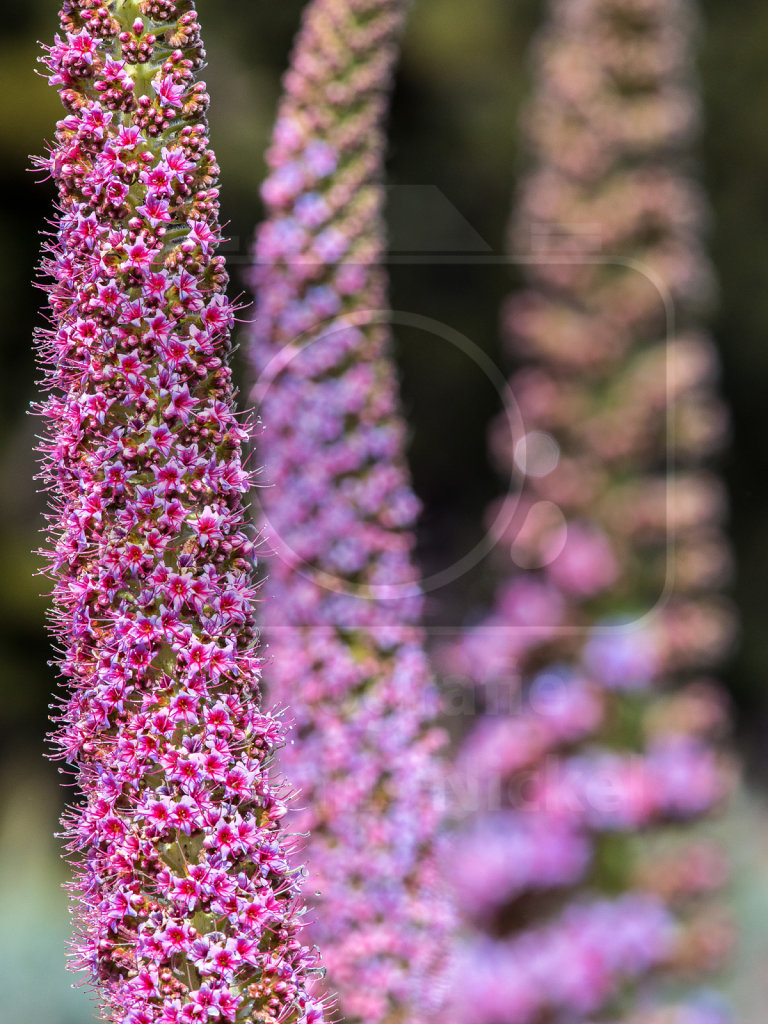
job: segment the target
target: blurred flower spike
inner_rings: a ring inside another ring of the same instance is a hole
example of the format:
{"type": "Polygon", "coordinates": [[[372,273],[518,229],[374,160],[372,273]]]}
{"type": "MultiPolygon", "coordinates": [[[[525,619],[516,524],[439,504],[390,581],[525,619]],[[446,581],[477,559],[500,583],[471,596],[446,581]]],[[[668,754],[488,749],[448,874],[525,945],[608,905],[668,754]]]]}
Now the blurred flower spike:
{"type": "Polygon", "coordinates": [[[267,564],[263,623],[274,660],[265,673],[272,697],[293,711],[297,741],[281,753],[281,768],[302,794],[303,811],[293,818],[295,829],[312,833],[307,853],[312,885],[318,892],[311,934],[323,950],[330,988],[338,990],[342,1017],[351,1024],[401,1024],[440,1020],[452,915],[441,890],[434,849],[444,799],[437,750],[443,740],[434,727],[439,703],[424,652],[420,627],[421,596],[412,559],[413,527],[418,508],[404,463],[405,429],[397,406],[397,384],[391,360],[386,273],[382,270],[384,123],[399,34],[408,5],[400,0],[314,0],[307,7],[288,73],[268,158],[270,174],[262,189],[268,216],[257,233],[251,282],[258,304],[250,347],[256,379],[254,394],[265,425],[258,450],[270,485],[260,492],[265,530],[274,551],[267,564]]]}
{"type": "Polygon", "coordinates": [[[500,465],[525,477],[506,517],[491,509],[504,576],[491,613],[439,657],[448,670],[482,693],[495,692],[503,679],[514,694],[487,707],[466,736],[456,764],[457,788],[477,801],[447,860],[468,933],[453,1019],[484,1024],[538,1024],[544,1020],[725,1021],[723,1005],[696,996],[673,1007],[663,1005],[671,985],[719,966],[732,938],[727,920],[705,897],[723,883],[724,857],[683,826],[718,808],[733,786],[733,768],[720,746],[728,718],[724,698],[707,674],[728,647],[733,627],[730,610],[718,593],[729,572],[721,485],[706,464],[723,440],[728,423],[716,393],[717,366],[711,343],[698,326],[712,286],[701,238],[707,207],[687,168],[698,115],[692,84],[693,5],[685,0],[550,0],[546,24],[533,47],[534,91],[523,120],[529,159],[511,229],[511,249],[523,259],[526,286],[503,307],[503,333],[518,369],[509,382],[526,431],[522,439],[511,438],[504,419],[491,432],[492,451],[500,465]]]}

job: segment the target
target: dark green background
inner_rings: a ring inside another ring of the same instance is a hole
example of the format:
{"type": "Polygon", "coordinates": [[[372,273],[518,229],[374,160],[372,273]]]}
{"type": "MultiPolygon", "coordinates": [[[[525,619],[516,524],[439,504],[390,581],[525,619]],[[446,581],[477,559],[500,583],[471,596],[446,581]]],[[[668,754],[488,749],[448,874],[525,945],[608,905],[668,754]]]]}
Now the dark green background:
{"type": "MultiPolygon", "coordinates": [[[[44,581],[34,575],[42,505],[33,480],[35,419],[25,414],[35,392],[31,336],[42,295],[30,284],[52,198],[50,183],[37,184],[27,154],[41,152],[60,112],[57,96],[35,72],[38,39],[50,41],[57,27],[55,0],[4,0],[0,17],[0,694],[0,779],[6,795],[0,835],[0,862],[20,874],[11,892],[0,885],[0,952],[19,946],[7,913],[15,892],[28,920],[49,931],[50,943],[64,926],[40,893],[47,866],[23,881],[36,855],[47,858],[57,799],[53,768],[41,763],[47,708],[54,682],[44,628],[44,581]]],[[[392,267],[393,304],[400,311],[426,313],[468,336],[504,368],[497,337],[497,306],[517,276],[499,260],[445,269],[440,249],[500,254],[520,153],[515,119],[527,86],[526,45],[543,9],[538,0],[416,0],[407,33],[393,110],[390,157],[394,246],[406,255],[392,267]]],[[[732,533],[738,568],[733,590],[743,623],[740,647],[727,667],[726,678],[736,707],[739,738],[758,786],[768,764],[764,738],[768,724],[768,632],[766,615],[768,448],[764,432],[768,374],[768,7],[760,0],[706,0],[699,61],[706,116],[700,166],[713,204],[711,250],[722,289],[713,329],[722,354],[723,388],[733,416],[733,444],[723,463],[731,495],[732,533]]],[[[398,346],[416,486],[426,505],[421,548],[431,569],[447,565],[481,537],[484,505],[502,487],[485,455],[486,429],[500,402],[491,385],[461,353],[422,333],[405,330],[399,333],[398,346]]],[[[282,71],[302,5],[296,0],[199,0],[209,58],[212,135],[222,168],[224,214],[231,240],[228,246],[235,292],[259,210],[258,188],[282,71]]],[[[429,601],[435,620],[454,622],[490,590],[490,577],[479,570],[429,601]]],[[[51,996],[49,1003],[20,1002],[9,1018],[32,1024],[80,1024],[82,1004],[51,996]]],[[[30,965],[29,983],[36,992],[41,972],[58,978],[60,949],[53,944],[51,966],[30,965]]],[[[16,989],[24,979],[14,967],[16,989]]]]}
{"type": "MultiPolygon", "coordinates": [[[[501,253],[519,155],[516,116],[527,86],[526,45],[542,11],[534,0],[417,0],[408,27],[394,105],[389,163],[393,244],[400,256],[392,267],[393,303],[399,311],[426,313],[462,332],[504,368],[497,337],[497,308],[515,278],[515,268],[474,260],[484,244],[487,256],[501,253]],[[439,248],[469,253],[467,265],[446,268],[439,248]]],[[[711,251],[722,287],[713,328],[722,354],[725,393],[733,417],[733,445],[724,462],[731,492],[732,532],[739,566],[734,591],[744,624],[740,649],[727,672],[742,728],[758,734],[768,713],[768,631],[764,628],[768,535],[765,513],[768,473],[763,412],[768,376],[768,8],[756,0],[708,0],[700,48],[700,71],[707,113],[700,163],[714,207],[711,251]]],[[[36,39],[50,40],[56,29],[56,4],[50,0],[13,0],[4,6],[0,44],[0,306],[2,313],[0,407],[0,731],[1,742],[39,744],[53,676],[47,671],[40,579],[33,577],[41,503],[32,481],[34,418],[24,414],[35,393],[31,334],[42,295],[30,284],[52,195],[50,183],[39,184],[29,170],[28,154],[41,151],[59,113],[58,97],[35,72],[36,39]]],[[[446,566],[481,537],[484,505],[502,486],[486,459],[484,435],[500,401],[489,381],[456,349],[421,332],[403,330],[397,338],[404,394],[412,431],[412,462],[417,488],[426,505],[422,542],[429,567],[446,566]]],[[[282,71],[302,5],[294,0],[200,0],[209,55],[207,76],[212,94],[211,132],[222,168],[224,216],[231,241],[227,247],[236,292],[253,227],[260,214],[258,188],[282,71]]],[[[484,589],[476,574],[430,602],[433,613],[438,605],[465,606],[484,589]]]]}

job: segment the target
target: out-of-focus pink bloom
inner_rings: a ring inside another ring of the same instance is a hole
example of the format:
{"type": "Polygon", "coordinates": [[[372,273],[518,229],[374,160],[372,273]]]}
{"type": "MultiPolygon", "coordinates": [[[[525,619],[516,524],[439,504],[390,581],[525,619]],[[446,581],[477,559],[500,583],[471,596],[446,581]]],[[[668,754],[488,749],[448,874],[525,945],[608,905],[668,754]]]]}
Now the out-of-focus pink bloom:
{"type": "Polygon", "coordinates": [[[586,597],[603,591],[615,582],[619,571],[616,558],[605,535],[593,527],[588,528],[578,524],[570,524],[562,541],[556,537],[544,546],[543,554],[549,577],[561,590],[579,597],[586,597]]]}
{"type": "Polygon", "coordinates": [[[434,850],[443,801],[441,773],[436,758],[442,739],[432,726],[439,707],[419,628],[421,596],[412,562],[413,524],[419,507],[410,487],[404,456],[405,437],[390,354],[386,278],[381,265],[383,246],[383,125],[398,37],[407,5],[403,0],[314,0],[308,6],[291,61],[268,159],[271,173],[262,190],[268,217],[257,233],[251,282],[258,302],[250,349],[257,379],[253,396],[266,425],[258,449],[270,485],[261,492],[265,530],[273,549],[267,552],[263,625],[274,660],[266,669],[271,698],[293,709],[296,741],[281,753],[282,768],[300,793],[301,812],[291,817],[292,828],[311,834],[306,854],[312,889],[317,891],[311,933],[323,950],[329,990],[338,992],[342,1016],[354,1024],[413,1024],[440,1019],[445,986],[441,977],[449,945],[450,913],[440,885],[434,850]]]}
{"type": "Polygon", "coordinates": [[[627,983],[642,977],[672,954],[677,927],[661,901],[643,895],[629,894],[612,901],[602,900],[572,905],[550,922],[531,928],[515,939],[502,940],[480,937],[468,944],[456,967],[462,982],[457,988],[456,1019],[492,1021],[496,1024],[529,1024],[554,1013],[589,1015],[610,1001],[627,983]]]}
{"type": "MultiPolygon", "coordinates": [[[[502,581],[491,612],[437,657],[454,685],[462,682],[480,712],[457,755],[454,783],[468,821],[445,855],[467,926],[467,955],[454,988],[453,1023],[493,1024],[627,1018],[644,1022],[655,969],[710,969],[724,949],[723,926],[698,916],[695,904],[723,878],[684,845],[665,857],[642,835],[710,813],[728,793],[732,773],[714,741],[723,731],[723,705],[699,676],[722,656],[731,632],[730,614],[717,595],[730,562],[721,529],[724,507],[720,485],[703,466],[723,439],[726,419],[716,393],[716,356],[695,324],[712,280],[700,243],[706,206],[685,168],[698,114],[690,82],[692,5],[688,0],[550,0],[547,22],[534,46],[534,91],[523,122],[530,159],[512,226],[512,249],[523,257],[527,285],[504,306],[501,326],[517,369],[508,386],[525,433],[512,438],[507,416],[490,432],[495,459],[524,480],[520,492],[495,503],[488,518],[500,557],[502,581]],[[676,333],[670,337],[665,305],[655,280],[676,311],[676,333]]],[[[698,1009],[665,1009],[658,1021],[697,1021],[698,1009]]]]}

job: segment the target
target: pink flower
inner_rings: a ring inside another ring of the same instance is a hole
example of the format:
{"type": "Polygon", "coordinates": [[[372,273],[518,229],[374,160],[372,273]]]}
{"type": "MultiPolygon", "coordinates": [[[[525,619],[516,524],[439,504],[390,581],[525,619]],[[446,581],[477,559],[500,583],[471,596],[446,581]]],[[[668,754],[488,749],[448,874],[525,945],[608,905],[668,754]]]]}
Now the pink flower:
{"type": "Polygon", "coordinates": [[[153,87],[158,97],[161,106],[171,106],[180,107],[184,91],[184,82],[177,82],[172,75],[167,75],[163,77],[156,77],[152,82],[153,87]]]}

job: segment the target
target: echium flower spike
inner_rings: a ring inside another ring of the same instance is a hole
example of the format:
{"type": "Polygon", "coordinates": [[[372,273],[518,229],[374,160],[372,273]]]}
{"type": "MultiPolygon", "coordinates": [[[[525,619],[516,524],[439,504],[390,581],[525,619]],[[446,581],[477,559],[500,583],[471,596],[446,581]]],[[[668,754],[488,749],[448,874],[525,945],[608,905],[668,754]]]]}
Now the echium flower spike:
{"type": "Polygon", "coordinates": [[[466,739],[457,764],[464,792],[503,796],[493,815],[479,814],[456,844],[451,866],[470,935],[453,1015],[459,1024],[534,1024],[550,1020],[722,1023],[728,1017],[718,1002],[693,996],[689,1005],[666,1007],[655,978],[715,967],[728,944],[729,927],[705,895],[722,884],[724,855],[679,828],[675,844],[661,826],[688,822],[714,809],[730,789],[732,770],[715,739],[727,724],[723,696],[707,675],[728,644],[732,622],[718,592],[728,573],[721,488],[706,463],[722,441],[726,419],[716,391],[717,359],[698,324],[712,283],[701,243],[706,206],[687,169],[698,114],[692,83],[693,4],[688,0],[550,0],[546,24],[535,46],[535,87],[524,124],[530,159],[513,220],[511,251],[526,255],[527,286],[504,309],[504,332],[518,370],[509,383],[526,433],[512,439],[504,421],[493,433],[494,452],[506,471],[524,476],[524,487],[493,513],[506,578],[489,617],[449,653],[452,674],[461,666],[492,712],[494,688],[519,679],[515,715],[484,714],[466,739]],[[669,331],[665,298],[676,310],[675,332],[669,331]]]}
{"type": "Polygon", "coordinates": [[[42,474],[52,493],[52,544],[49,557],[60,668],[68,683],[56,739],[60,756],[73,765],[83,798],[63,818],[78,877],[73,889],[79,926],[74,964],[90,969],[106,1018],[118,1024],[183,1024],[245,1021],[319,1022],[324,1013],[306,985],[316,961],[301,939],[302,916],[297,879],[280,824],[287,810],[268,764],[283,739],[281,723],[260,709],[259,662],[253,614],[255,597],[254,544],[242,502],[252,483],[241,461],[247,427],[236,418],[229,360],[233,310],[225,296],[226,274],[218,249],[218,169],[207,139],[205,85],[195,78],[205,56],[192,0],[66,0],[61,15],[62,32],[43,60],[69,114],[57,126],[55,145],[41,164],[59,187],[55,233],[44,260],[52,323],[37,339],[49,397],[40,410],[48,423],[42,474]]]}
{"type": "Polygon", "coordinates": [[[401,0],[314,0],[309,4],[294,50],[268,158],[271,172],[262,189],[268,215],[257,235],[252,283],[258,300],[251,349],[258,382],[255,393],[265,424],[259,451],[269,485],[261,492],[267,535],[275,553],[267,562],[263,626],[274,658],[265,670],[271,698],[291,707],[295,717],[297,742],[281,751],[281,768],[301,793],[302,813],[293,819],[295,829],[312,833],[307,854],[312,889],[318,892],[310,935],[322,946],[330,990],[339,992],[341,1014],[351,1024],[414,1024],[439,1017],[450,926],[448,906],[437,883],[434,849],[440,814],[436,692],[427,667],[420,627],[421,597],[412,562],[413,526],[417,508],[404,461],[404,434],[390,354],[386,276],[383,269],[383,126],[399,33],[407,5],[401,0]]]}

